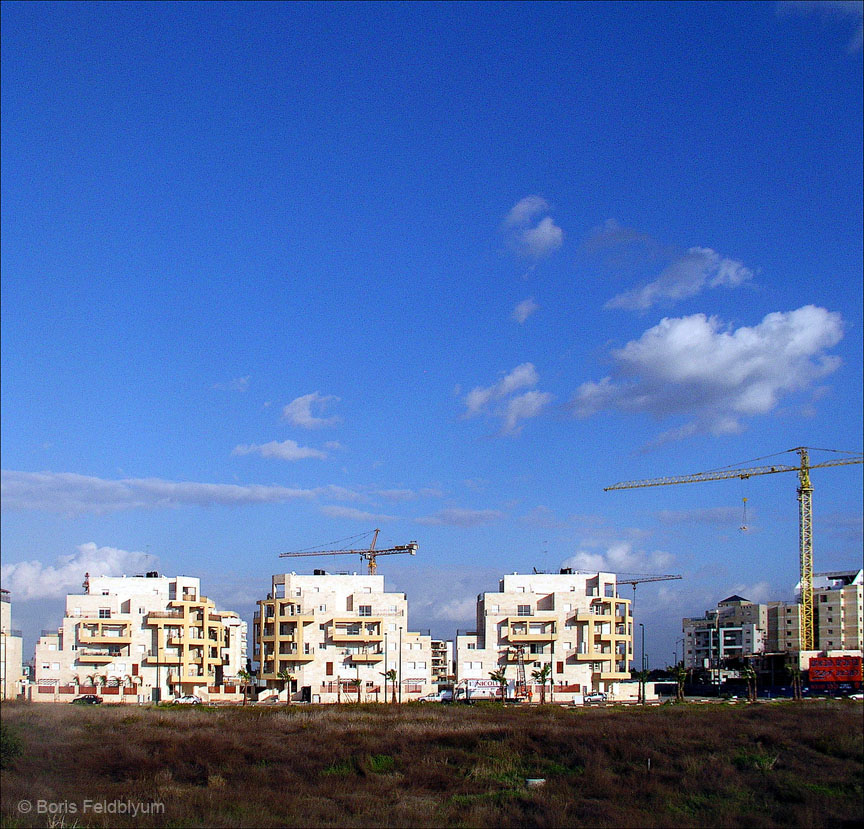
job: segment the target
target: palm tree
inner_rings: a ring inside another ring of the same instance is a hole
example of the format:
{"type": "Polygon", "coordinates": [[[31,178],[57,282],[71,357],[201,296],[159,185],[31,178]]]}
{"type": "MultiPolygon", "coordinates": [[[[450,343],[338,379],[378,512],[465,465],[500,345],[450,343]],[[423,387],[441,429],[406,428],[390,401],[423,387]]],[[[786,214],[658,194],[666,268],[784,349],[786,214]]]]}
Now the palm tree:
{"type": "Polygon", "coordinates": [[[499,684],[501,695],[501,701],[504,702],[506,697],[506,688],[507,684],[506,671],[506,667],[501,667],[489,673],[491,679],[499,684]]]}
{"type": "Polygon", "coordinates": [[[286,706],[290,701],[290,685],[295,679],[294,675],[284,668],[278,672],[277,676],[283,683],[283,690],[287,691],[286,696],[286,706]]]}
{"type": "Polygon", "coordinates": [[[244,668],[239,670],[237,675],[241,681],[241,683],[243,694],[243,705],[247,705],[247,691],[252,679],[252,676],[249,670],[244,668]]]}
{"type": "Polygon", "coordinates": [[[682,663],[678,663],[672,670],[677,682],[676,695],[676,702],[684,702],[684,687],[687,675],[687,671],[682,663]]]}
{"type": "Polygon", "coordinates": [[[791,678],[794,699],[799,700],[802,698],[801,687],[802,682],[801,679],[801,672],[797,666],[793,665],[786,665],[786,672],[791,678]]]}
{"type": "Polygon", "coordinates": [[[756,681],[757,677],[754,669],[750,665],[746,665],[740,672],[742,677],[746,678],[748,687],[748,699],[751,703],[756,701],[756,681]]]}
{"type": "Polygon", "coordinates": [[[398,675],[396,669],[390,669],[385,672],[382,672],[382,675],[385,679],[385,701],[386,699],[386,682],[390,681],[392,690],[392,704],[396,704],[396,683],[398,675]]]}
{"type": "Polygon", "coordinates": [[[545,703],[546,688],[545,684],[551,673],[552,667],[550,663],[546,663],[539,669],[532,670],[532,677],[540,686],[541,698],[540,703],[543,704],[545,703]]]}

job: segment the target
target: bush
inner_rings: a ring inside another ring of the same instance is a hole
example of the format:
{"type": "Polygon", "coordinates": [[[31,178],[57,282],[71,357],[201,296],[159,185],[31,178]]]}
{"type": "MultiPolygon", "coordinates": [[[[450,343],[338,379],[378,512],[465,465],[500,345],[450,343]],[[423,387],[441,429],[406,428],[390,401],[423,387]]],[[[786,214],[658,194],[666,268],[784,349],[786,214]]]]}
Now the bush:
{"type": "Polygon", "coordinates": [[[20,738],[14,730],[5,724],[0,724],[0,768],[5,769],[12,767],[16,758],[22,754],[23,750],[20,738]]]}

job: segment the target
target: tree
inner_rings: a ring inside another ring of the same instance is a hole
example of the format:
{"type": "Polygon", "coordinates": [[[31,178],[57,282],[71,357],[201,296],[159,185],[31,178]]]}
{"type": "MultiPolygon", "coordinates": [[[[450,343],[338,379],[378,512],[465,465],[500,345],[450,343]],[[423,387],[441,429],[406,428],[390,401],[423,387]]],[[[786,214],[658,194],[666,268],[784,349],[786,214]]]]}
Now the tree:
{"type": "Polygon", "coordinates": [[[247,692],[252,680],[252,675],[250,671],[244,668],[238,671],[238,676],[240,680],[243,693],[243,705],[247,705],[247,692]]]}
{"type": "Polygon", "coordinates": [[[385,678],[385,701],[386,699],[386,682],[390,681],[392,690],[392,701],[393,705],[397,702],[396,691],[397,676],[398,676],[396,669],[390,669],[385,672],[381,672],[383,677],[385,678]]]}
{"type": "Polygon", "coordinates": [[[545,704],[546,688],[546,683],[551,673],[552,667],[550,663],[546,663],[539,669],[532,670],[532,677],[540,686],[541,697],[540,704],[545,704]]]}
{"type": "Polygon", "coordinates": [[[506,689],[507,685],[506,670],[504,666],[489,673],[489,677],[494,681],[498,683],[500,690],[502,703],[506,700],[506,689]]]}
{"type": "Polygon", "coordinates": [[[792,684],[793,696],[794,699],[799,700],[802,698],[802,689],[801,691],[802,682],[801,671],[796,665],[790,664],[786,666],[786,671],[790,678],[792,684]]]}
{"type": "Polygon", "coordinates": [[[751,703],[756,701],[756,684],[757,676],[755,671],[749,664],[740,670],[740,675],[747,680],[748,692],[748,699],[751,703]]]}
{"type": "Polygon", "coordinates": [[[286,691],[286,706],[290,701],[290,685],[295,679],[294,675],[284,668],[278,672],[277,676],[283,683],[283,691],[286,691]]]}
{"type": "Polygon", "coordinates": [[[672,672],[677,682],[676,693],[676,701],[680,702],[684,702],[684,687],[687,676],[687,671],[683,664],[684,663],[679,663],[672,668],[672,672]]]}

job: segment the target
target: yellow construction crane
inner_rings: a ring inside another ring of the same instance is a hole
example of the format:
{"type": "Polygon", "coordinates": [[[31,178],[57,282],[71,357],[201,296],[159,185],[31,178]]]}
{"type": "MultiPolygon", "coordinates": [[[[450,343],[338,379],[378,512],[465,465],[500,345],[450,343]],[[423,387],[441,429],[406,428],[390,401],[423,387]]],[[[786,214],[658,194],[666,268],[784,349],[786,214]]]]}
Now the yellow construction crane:
{"type": "Polygon", "coordinates": [[[813,585],[812,494],[813,489],[810,477],[810,469],[862,463],[864,458],[863,454],[843,452],[841,457],[814,464],[810,464],[809,451],[838,451],[834,450],[812,450],[805,447],[798,447],[779,454],[798,453],[801,462],[797,465],[781,464],[740,468],[727,468],[681,476],[665,477],[621,482],[604,488],[604,491],[738,478],[745,479],[756,476],[781,472],[797,472],[799,481],[798,491],[799,511],[799,549],[801,592],[801,650],[812,650],[815,642],[814,629],[813,585]]]}
{"type": "Polygon", "coordinates": [[[321,551],[302,551],[281,553],[279,557],[299,557],[352,554],[359,554],[362,559],[368,560],[368,573],[373,576],[377,571],[376,558],[383,555],[407,554],[415,555],[419,545],[416,541],[412,541],[405,545],[400,545],[389,548],[375,549],[379,532],[376,528],[369,549],[341,549],[321,551]]]}

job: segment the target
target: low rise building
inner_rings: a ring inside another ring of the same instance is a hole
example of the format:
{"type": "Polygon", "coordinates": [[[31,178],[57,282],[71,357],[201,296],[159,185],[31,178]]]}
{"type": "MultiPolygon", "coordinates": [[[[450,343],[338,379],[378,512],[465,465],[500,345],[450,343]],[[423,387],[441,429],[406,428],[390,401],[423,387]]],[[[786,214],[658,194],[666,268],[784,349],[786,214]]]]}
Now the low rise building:
{"type": "Polygon", "coordinates": [[[541,692],[536,676],[545,670],[549,678],[543,683],[552,693],[571,697],[590,692],[610,693],[612,684],[630,678],[633,625],[630,600],[618,597],[615,574],[610,573],[576,573],[564,569],[558,574],[508,574],[499,581],[499,592],[479,594],[477,601],[476,629],[456,635],[456,684],[489,680],[491,673],[503,670],[508,680],[508,694],[518,693],[523,668],[529,691],[538,696],[541,692]]]}
{"type": "Polygon", "coordinates": [[[0,673],[0,693],[3,699],[15,699],[22,690],[23,674],[22,662],[23,642],[21,630],[12,629],[11,608],[11,596],[8,590],[4,589],[0,592],[0,673]]]}
{"type": "Polygon", "coordinates": [[[200,594],[200,579],[189,577],[168,578],[154,572],[132,577],[87,577],[83,585],[87,593],[67,596],[65,616],[57,632],[44,632],[37,643],[34,663],[36,700],[59,694],[100,693],[126,700],[163,699],[192,693],[205,698],[239,693],[238,673],[245,665],[246,624],[232,611],[217,612],[213,602],[200,594]]]}
{"type": "Polygon", "coordinates": [[[378,575],[332,574],[317,569],[312,575],[291,573],[273,576],[271,592],[258,603],[258,612],[254,619],[254,646],[260,684],[292,700],[327,703],[355,700],[386,700],[410,701],[432,691],[432,640],[428,633],[408,630],[408,601],[403,593],[385,592],[384,577],[378,575]]]}

